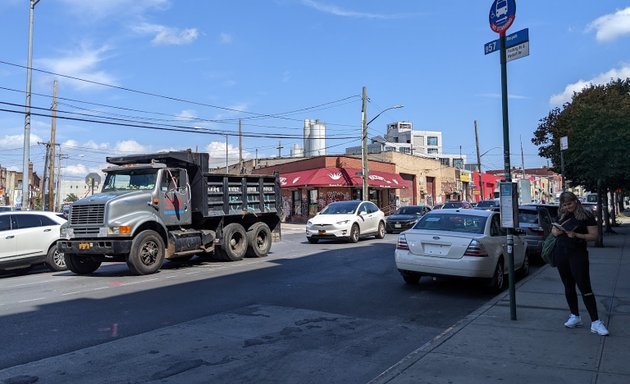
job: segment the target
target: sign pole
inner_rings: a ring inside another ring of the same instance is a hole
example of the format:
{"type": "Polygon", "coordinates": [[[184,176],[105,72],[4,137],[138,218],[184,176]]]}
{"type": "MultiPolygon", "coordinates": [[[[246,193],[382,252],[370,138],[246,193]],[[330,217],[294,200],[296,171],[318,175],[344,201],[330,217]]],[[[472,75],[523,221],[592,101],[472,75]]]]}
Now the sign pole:
{"type": "MultiPolygon", "coordinates": [[[[501,74],[502,111],[503,119],[503,135],[504,151],[505,181],[510,183],[512,182],[510,156],[509,129],[508,99],[507,84],[507,65],[505,37],[505,32],[500,33],[500,52],[501,74]]],[[[511,320],[517,320],[516,308],[515,289],[514,256],[514,243],[513,228],[507,227],[507,234],[508,267],[509,281],[510,311],[511,320]]]]}

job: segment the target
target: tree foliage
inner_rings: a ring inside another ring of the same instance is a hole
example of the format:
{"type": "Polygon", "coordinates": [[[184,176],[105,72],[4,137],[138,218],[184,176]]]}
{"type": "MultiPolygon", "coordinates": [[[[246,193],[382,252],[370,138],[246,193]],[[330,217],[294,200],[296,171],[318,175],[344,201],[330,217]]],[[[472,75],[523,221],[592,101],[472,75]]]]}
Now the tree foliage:
{"type": "Polygon", "coordinates": [[[69,196],[68,194],[64,200],[64,202],[74,202],[78,200],[79,199],[74,193],[70,193],[69,196]]]}
{"type": "Polygon", "coordinates": [[[627,158],[630,141],[630,78],[624,80],[618,79],[603,85],[592,85],[573,95],[572,100],[564,104],[562,108],[554,108],[547,116],[540,120],[531,142],[539,147],[539,156],[550,159],[555,170],[561,171],[560,137],[568,136],[568,149],[563,152],[564,164],[564,176],[575,185],[581,185],[590,190],[595,191],[599,182],[608,189],[613,191],[620,188],[626,190],[630,189],[630,162],[627,158]]]}

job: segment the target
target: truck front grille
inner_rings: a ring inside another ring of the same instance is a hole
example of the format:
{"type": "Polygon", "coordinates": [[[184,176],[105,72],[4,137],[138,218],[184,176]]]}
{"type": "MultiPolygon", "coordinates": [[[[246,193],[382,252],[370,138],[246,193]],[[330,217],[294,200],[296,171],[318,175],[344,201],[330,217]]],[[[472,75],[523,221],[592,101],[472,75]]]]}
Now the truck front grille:
{"type": "Polygon", "coordinates": [[[104,224],[104,215],[105,205],[100,204],[98,205],[73,205],[71,208],[69,217],[71,225],[104,224]]]}

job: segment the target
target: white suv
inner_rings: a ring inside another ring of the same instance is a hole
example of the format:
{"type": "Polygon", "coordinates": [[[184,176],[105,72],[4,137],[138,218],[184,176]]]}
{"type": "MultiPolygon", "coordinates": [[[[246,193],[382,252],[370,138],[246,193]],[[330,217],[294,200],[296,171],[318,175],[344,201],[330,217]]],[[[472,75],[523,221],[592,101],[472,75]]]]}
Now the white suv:
{"type": "Polygon", "coordinates": [[[56,213],[43,211],[12,211],[10,212],[0,212],[0,270],[22,270],[30,268],[33,264],[45,263],[50,270],[57,271],[66,270],[64,254],[57,252],[57,242],[60,237],[60,226],[67,221],[60,217],[56,213]]]}

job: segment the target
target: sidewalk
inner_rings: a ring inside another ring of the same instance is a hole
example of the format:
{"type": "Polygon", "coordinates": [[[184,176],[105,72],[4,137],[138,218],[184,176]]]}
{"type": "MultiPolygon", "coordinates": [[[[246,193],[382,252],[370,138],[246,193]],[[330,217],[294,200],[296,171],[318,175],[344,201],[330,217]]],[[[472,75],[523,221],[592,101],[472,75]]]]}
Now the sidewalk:
{"type": "Polygon", "coordinates": [[[630,271],[630,217],[621,217],[622,226],[614,227],[616,233],[604,235],[604,248],[589,247],[592,286],[597,299],[599,315],[610,331],[610,336],[604,337],[590,333],[590,320],[579,295],[580,313],[584,322],[584,328],[567,329],[563,325],[569,314],[562,285],[556,269],[546,266],[516,285],[516,320],[510,320],[509,292],[505,292],[452,327],[435,339],[415,351],[375,379],[369,384],[391,384],[422,383],[441,384],[508,383],[512,384],[529,383],[553,384],[557,383],[624,384],[630,383],[630,271]]]}

